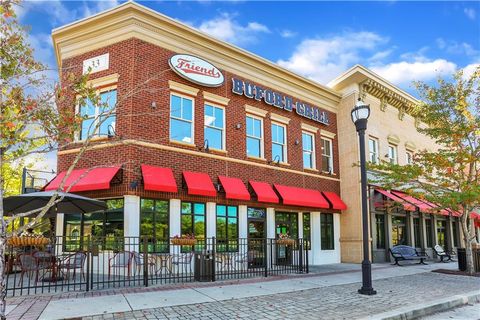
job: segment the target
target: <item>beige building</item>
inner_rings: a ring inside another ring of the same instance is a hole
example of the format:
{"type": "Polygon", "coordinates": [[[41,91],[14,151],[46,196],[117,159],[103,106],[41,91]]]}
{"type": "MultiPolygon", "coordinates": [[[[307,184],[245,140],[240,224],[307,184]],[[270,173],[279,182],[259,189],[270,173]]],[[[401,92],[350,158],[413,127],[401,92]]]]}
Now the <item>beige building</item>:
{"type": "MultiPolygon", "coordinates": [[[[341,217],[341,233],[340,237],[342,262],[361,262],[363,255],[362,246],[360,173],[358,166],[354,166],[359,160],[358,137],[350,116],[351,110],[359,96],[370,106],[371,111],[365,138],[367,161],[376,162],[385,160],[404,165],[412,161],[413,155],[419,150],[435,148],[435,142],[415,129],[422,124],[409,114],[418,101],[412,96],[363,66],[356,65],[330,83],[332,88],[342,93],[342,98],[338,110],[338,125],[340,169],[343,178],[341,182],[341,194],[348,207],[341,217]]],[[[458,245],[459,226],[450,217],[423,212],[425,208],[412,205],[410,211],[397,209],[387,214],[383,208],[377,205],[386,197],[370,185],[369,190],[370,199],[369,203],[372,251],[373,249],[373,262],[389,261],[388,249],[395,245],[402,244],[414,246],[431,254],[431,247],[438,243],[450,248],[458,245]]]]}

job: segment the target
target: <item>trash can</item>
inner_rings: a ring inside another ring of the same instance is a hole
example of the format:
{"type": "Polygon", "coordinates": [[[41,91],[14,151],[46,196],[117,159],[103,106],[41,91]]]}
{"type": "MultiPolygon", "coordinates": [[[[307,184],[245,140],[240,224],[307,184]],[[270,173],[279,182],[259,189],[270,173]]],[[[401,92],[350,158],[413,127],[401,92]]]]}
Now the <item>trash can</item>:
{"type": "Polygon", "coordinates": [[[467,267],[466,258],[466,249],[464,248],[458,248],[457,251],[458,267],[460,271],[466,271],[467,267]]]}
{"type": "Polygon", "coordinates": [[[209,282],[213,281],[213,255],[208,252],[201,252],[195,253],[194,272],[194,277],[195,281],[204,282],[209,282]]]}

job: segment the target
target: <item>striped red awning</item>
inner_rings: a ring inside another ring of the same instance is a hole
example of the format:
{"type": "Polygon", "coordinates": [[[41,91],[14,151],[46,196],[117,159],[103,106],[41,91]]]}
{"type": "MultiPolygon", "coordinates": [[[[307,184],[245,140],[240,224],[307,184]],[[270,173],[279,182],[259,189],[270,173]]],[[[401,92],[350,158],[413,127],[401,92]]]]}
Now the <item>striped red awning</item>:
{"type": "Polygon", "coordinates": [[[273,184],[275,188],[281,196],[283,204],[290,205],[306,207],[321,208],[329,209],[330,205],[326,199],[322,195],[319,190],[308,189],[288,186],[276,184],[273,184]]]}
{"type": "Polygon", "coordinates": [[[332,209],[339,210],[346,210],[347,208],[347,206],[339,196],[334,192],[323,192],[322,190],[322,193],[331,205],[332,209]]]}
{"type": "Polygon", "coordinates": [[[399,197],[385,190],[379,188],[375,189],[375,190],[391,200],[398,203],[402,204],[405,211],[416,211],[415,206],[405,201],[399,197]]]}
{"type": "Polygon", "coordinates": [[[420,212],[425,213],[432,213],[434,212],[433,208],[420,200],[417,199],[404,193],[396,191],[391,191],[391,193],[410,203],[419,208],[420,212]]]}
{"type": "Polygon", "coordinates": [[[241,179],[232,177],[219,176],[220,183],[221,183],[225,191],[227,199],[250,200],[250,195],[246,187],[241,179]]]}
{"type": "Polygon", "coordinates": [[[144,189],[147,190],[165,192],[177,192],[178,190],[176,182],[173,174],[172,169],[168,168],[146,165],[142,164],[141,168],[144,184],[144,189]]]}
{"type": "MultiPolygon", "coordinates": [[[[109,189],[111,181],[120,169],[120,166],[113,166],[111,167],[99,167],[87,169],[79,169],[73,170],[66,180],[61,191],[78,192],[85,191],[109,189]]],[[[60,187],[60,185],[66,174],[66,170],[59,174],[45,186],[45,191],[56,190],[60,187]]]]}

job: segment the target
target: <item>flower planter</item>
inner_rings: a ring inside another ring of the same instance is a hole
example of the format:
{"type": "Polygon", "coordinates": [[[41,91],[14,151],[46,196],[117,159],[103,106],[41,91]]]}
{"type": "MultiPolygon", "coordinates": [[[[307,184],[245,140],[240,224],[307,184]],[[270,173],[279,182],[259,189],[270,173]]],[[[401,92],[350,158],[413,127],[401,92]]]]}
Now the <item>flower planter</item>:
{"type": "Polygon", "coordinates": [[[196,244],[196,239],[188,239],[178,238],[176,239],[171,239],[171,243],[174,245],[179,245],[192,246],[196,244]]]}
{"type": "Polygon", "coordinates": [[[8,239],[7,242],[8,245],[19,247],[30,246],[42,246],[47,245],[50,241],[50,240],[44,237],[21,236],[20,237],[16,236],[15,236],[8,239]]]}
{"type": "Polygon", "coordinates": [[[277,245],[293,245],[295,244],[295,240],[293,239],[277,239],[276,242],[277,245]]]}

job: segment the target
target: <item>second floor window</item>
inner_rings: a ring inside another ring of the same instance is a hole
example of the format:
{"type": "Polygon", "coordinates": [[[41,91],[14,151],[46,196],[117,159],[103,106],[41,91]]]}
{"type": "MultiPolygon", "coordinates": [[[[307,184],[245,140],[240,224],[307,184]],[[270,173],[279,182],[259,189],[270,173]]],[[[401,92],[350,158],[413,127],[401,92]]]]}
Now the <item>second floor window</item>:
{"type": "Polygon", "coordinates": [[[219,107],[212,106],[207,104],[204,110],[204,139],[207,140],[209,147],[214,149],[223,150],[225,149],[224,142],[225,138],[224,131],[224,109],[219,107]]]}
{"type": "Polygon", "coordinates": [[[406,164],[413,164],[413,153],[410,151],[406,151],[406,164]]]}
{"type": "Polygon", "coordinates": [[[261,119],[250,116],[246,116],[246,138],[247,156],[262,158],[263,156],[263,122],[261,119]]]}
{"type": "Polygon", "coordinates": [[[170,100],[170,140],[191,144],[193,144],[193,100],[188,98],[183,97],[172,94],[170,100]]]}
{"type": "Polygon", "coordinates": [[[302,134],[302,138],[303,160],[303,166],[304,168],[315,169],[315,164],[314,143],[314,138],[312,134],[303,132],[302,134]]]}
{"type": "Polygon", "coordinates": [[[388,159],[391,164],[396,164],[398,163],[397,158],[397,147],[393,145],[389,145],[388,148],[388,159]]]}
{"type": "Polygon", "coordinates": [[[286,132],[285,127],[281,125],[273,123],[271,128],[272,134],[272,159],[273,161],[286,162],[286,132]]]}
{"type": "Polygon", "coordinates": [[[369,138],[369,161],[374,164],[378,164],[379,160],[378,151],[378,140],[377,140],[374,138],[369,138]]]}
{"type": "Polygon", "coordinates": [[[332,173],[333,171],[333,159],[332,140],[323,138],[321,139],[322,145],[322,171],[332,173]]]}
{"type": "Polygon", "coordinates": [[[92,101],[88,100],[86,101],[85,105],[80,106],[79,112],[83,119],[82,121],[79,139],[84,140],[91,136],[109,136],[114,134],[115,130],[116,112],[117,94],[117,90],[115,89],[100,93],[99,105],[95,106],[92,101]],[[99,125],[99,128],[95,128],[99,125]]]}

